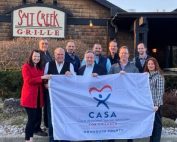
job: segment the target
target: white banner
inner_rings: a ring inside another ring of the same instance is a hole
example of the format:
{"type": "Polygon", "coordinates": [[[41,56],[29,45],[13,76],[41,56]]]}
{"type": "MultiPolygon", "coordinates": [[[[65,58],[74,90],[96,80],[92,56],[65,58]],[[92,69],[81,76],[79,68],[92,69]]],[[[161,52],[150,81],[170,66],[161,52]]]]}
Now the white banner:
{"type": "Polygon", "coordinates": [[[52,120],[55,140],[70,140],[74,141],[81,140],[97,140],[114,139],[118,139],[141,138],[150,136],[152,132],[154,118],[153,105],[149,84],[148,75],[144,74],[127,73],[123,75],[119,74],[110,75],[95,77],[72,76],[68,77],[59,75],[60,76],[52,76],[52,78],[49,82],[49,88],[51,104],[52,120]]]}

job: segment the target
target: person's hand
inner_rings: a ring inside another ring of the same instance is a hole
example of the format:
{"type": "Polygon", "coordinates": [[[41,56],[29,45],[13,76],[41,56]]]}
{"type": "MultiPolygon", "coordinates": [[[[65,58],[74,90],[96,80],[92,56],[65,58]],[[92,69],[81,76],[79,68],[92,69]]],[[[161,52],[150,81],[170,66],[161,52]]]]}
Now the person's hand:
{"type": "Polygon", "coordinates": [[[92,73],[92,77],[97,77],[99,75],[96,73],[92,73]]]}
{"type": "Polygon", "coordinates": [[[118,73],[123,74],[127,73],[126,72],[122,70],[118,73]]]}
{"type": "Polygon", "coordinates": [[[65,74],[67,76],[71,76],[73,74],[69,71],[66,71],[65,74]]]}
{"type": "Polygon", "coordinates": [[[154,106],[154,111],[155,113],[158,109],[158,106],[154,106]]]}
{"type": "Polygon", "coordinates": [[[47,75],[49,74],[41,76],[41,79],[44,79],[49,80],[51,77],[51,75],[47,75]]]}
{"type": "Polygon", "coordinates": [[[148,73],[149,72],[144,72],[143,74],[147,75],[148,73]]]}

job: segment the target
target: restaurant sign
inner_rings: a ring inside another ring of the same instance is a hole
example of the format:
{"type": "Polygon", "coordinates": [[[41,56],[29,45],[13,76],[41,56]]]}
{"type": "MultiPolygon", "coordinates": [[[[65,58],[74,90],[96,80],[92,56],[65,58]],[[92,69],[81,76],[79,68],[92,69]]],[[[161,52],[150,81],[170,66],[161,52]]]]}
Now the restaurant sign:
{"type": "Polygon", "coordinates": [[[37,6],[33,6],[35,7],[27,7],[18,9],[13,11],[13,36],[16,37],[43,37],[60,38],[64,38],[65,36],[65,14],[64,12],[53,8],[37,6]]]}

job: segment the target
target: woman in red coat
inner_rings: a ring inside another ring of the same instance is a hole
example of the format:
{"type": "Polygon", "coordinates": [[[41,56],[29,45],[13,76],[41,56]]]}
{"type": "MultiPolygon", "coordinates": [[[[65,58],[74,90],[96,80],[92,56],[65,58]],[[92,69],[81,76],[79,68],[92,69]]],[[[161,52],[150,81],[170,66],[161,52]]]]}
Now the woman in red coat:
{"type": "Polygon", "coordinates": [[[29,58],[27,62],[22,67],[23,86],[22,88],[21,95],[21,107],[22,105],[25,109],[27,113],[28,117],[28,119],[25,130],[25,138],[26,142],[31,142],[33,141],[34,125],[35,124],[36,124],[38,114],[41,110],[44,104],[43,91],[43,87],[42,80],[45,79],[50,79],[50,75],[43,75],[44,71],[41,64],[41,58],[40,51],[36,50],[33,50],[31,53],[29,58]]]}

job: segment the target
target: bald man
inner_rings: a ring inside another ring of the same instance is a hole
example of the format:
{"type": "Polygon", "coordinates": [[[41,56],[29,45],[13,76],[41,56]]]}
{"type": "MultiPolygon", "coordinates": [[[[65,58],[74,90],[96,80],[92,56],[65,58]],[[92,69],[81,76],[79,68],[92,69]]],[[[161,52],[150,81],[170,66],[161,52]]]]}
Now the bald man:
{"type": "MultiPolygon", "coordinates": [[[[61,75],[75,75],[74,68],[72,64],[68,62],[65,61],[65,53],[64,49],[59,47],[54,50],[54,58],[56,58],[52,61],[47,63],[45,67],[44,74],[61,75]]],[[[48,119],[49,135],[49,142],[56,142],[58,141],[54,140],[53,135],[53,128],[51,120],[52,120],[51,117],[51,113],[50,100],[48,96],[48,119]]],[[[45,86],[47,87],[48,85],[46,84],[45,86]]]]}

